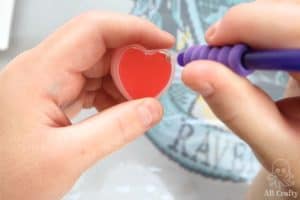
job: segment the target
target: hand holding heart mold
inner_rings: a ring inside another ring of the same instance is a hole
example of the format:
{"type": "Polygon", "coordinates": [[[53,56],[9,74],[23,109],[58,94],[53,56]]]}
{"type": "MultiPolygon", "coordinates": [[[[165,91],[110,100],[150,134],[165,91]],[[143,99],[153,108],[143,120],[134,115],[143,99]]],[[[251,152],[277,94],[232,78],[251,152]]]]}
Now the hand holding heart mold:
{"type": "Polygon", "coordinates": [[[123,95],[127,100],[149,97],[155,97],[157,98],[163,94],[170,84],[173,76],[174,70],[171,57],[166,50],[148,50],[141,46],[137,45],[133,45],[117,50],[114,54],[112,60],[111,73],[114,81],[117,87],[123,95]]]}

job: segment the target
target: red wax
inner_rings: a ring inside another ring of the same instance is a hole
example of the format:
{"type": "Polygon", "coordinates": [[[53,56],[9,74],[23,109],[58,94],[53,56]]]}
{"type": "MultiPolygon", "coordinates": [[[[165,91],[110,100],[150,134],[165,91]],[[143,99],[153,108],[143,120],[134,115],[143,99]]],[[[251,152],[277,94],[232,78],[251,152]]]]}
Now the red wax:
{"type": "Polygon", "coordinates": [[[132,48],[124,52],[120,61],[119,66],[119,72],[120,80],[124,88],[130,96],[134,99],[142,98],[147,97],[156,97],[165,89],[169,82],[172,74],[172,65],[170,60],[168,56],[161,52],[152,52],[148,54],[138,49],[132,48]]]}

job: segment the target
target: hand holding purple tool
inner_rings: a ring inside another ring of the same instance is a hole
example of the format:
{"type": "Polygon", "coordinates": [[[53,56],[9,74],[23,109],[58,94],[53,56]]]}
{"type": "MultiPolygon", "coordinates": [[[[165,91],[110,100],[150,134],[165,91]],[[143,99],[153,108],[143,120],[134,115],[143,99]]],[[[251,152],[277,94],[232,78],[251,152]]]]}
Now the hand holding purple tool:
{"type": "Polygon", "coordinates": [[[194,46],[190,48],[179,54],[177,59],[180,66],[184,66],[193,61],[200,60],[210,60],[219,62],[227,66],[236,73],[242,76],[247,76],[251,74],[255,70],[272,70],[295,71],[300,71],[300,49],[290,50],[252,50],[247,45],[240,44],[233,46],[215,47],[203,45],[194,46]]]}

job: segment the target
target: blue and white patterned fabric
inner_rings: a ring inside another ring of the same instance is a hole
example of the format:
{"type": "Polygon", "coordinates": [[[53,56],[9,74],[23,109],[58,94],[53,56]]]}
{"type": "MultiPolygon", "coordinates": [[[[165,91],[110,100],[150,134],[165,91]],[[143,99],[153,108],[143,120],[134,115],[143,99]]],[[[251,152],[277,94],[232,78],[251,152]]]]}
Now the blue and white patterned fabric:
{"type": "MultiPolygon", "coordinates": [[[[180,79],[181,70],[177,66],[176,75],[173,83],[168,92],[160,99],[165,107],[165,117],[163,122],[149,132],[148,136],[153,143],[167,156],[189,170],[212,178],[237,182],[250,181],[256,174],[260,166],[248,145],[235,136],[228,128],[216,118],[202,98],[184,86],[180,79]]],[[[243,2],[240,0],[133,0],[134,4],[132,11],[133,14],[147,18],[165,30],[176,36],[177,40],[174,52],[177,52],[190,46],[195,44],[204,43],[204,32],[209,26],[223,16],[228,9],[234,5],[243,2]]],[[[251,81],[264,89],[275,99],[281,96],[287,77],[283,72],[273,73],[259,72],[250,77],[251,81]]]]}

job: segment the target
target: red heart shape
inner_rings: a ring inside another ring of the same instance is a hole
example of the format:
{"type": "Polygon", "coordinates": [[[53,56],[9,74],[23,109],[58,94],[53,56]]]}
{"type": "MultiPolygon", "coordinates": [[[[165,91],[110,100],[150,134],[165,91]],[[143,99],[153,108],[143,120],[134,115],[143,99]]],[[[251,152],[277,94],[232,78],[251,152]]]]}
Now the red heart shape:
{"type": "Polygon", "coordinates": [[[170,57],[166,51],[160,50],[147,50],[143,47],[135,45],[133,46],[126,47],[116,52],[113,58],[112,75],[115,82],[118,88],[124,96],[128,99],[137,99],[147,97],[159,97],[167,88],[171,81],[173,73],[173,66],[170,57]]]}

